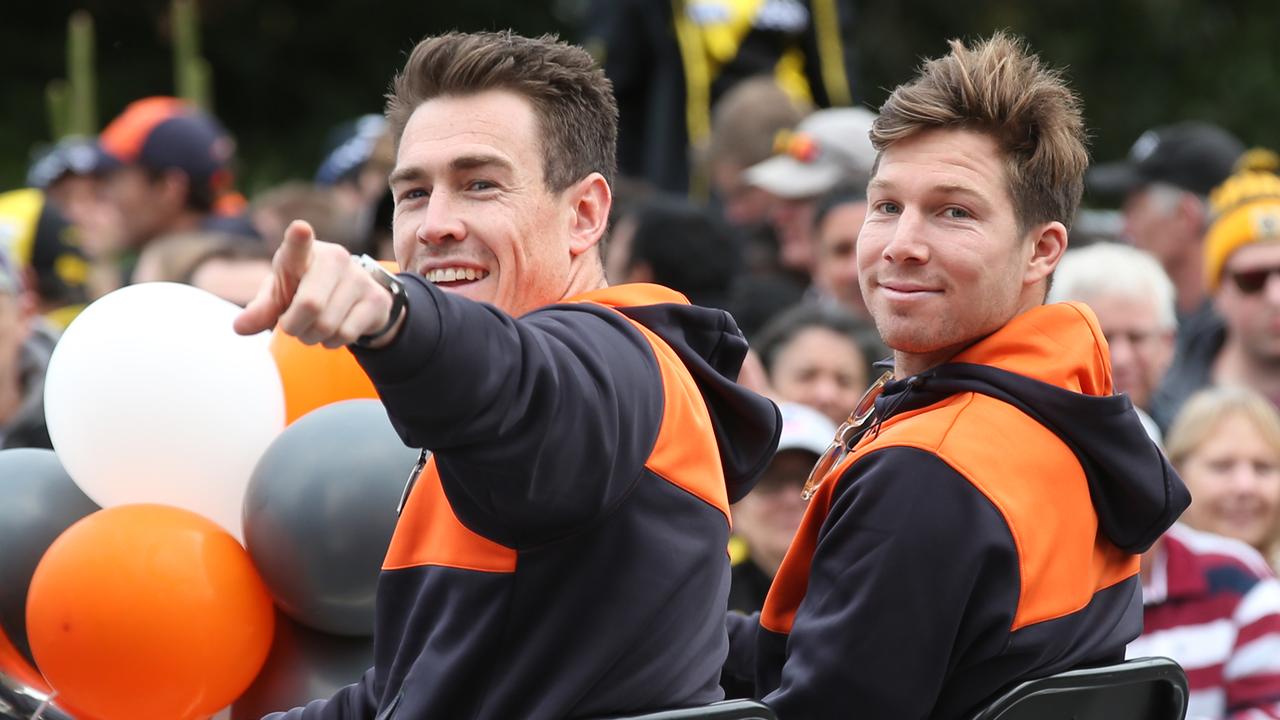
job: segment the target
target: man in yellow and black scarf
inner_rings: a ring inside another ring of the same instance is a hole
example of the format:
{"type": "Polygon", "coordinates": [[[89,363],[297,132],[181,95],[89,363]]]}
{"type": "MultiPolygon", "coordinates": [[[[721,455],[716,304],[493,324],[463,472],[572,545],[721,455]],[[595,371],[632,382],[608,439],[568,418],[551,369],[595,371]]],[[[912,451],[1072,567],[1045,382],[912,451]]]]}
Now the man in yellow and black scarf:
{"type": "Polygon", "coordinates": [[[850,81],[853,12],[851,0],[672,0],[663,3],[646,0],[593,0],[583,43],[599,60],[613,83],[620,110],[618,157],[621,174],[641,178],[664,190],[689,193],[697,199],[706,196],[706,179],[691,171],[691,156],[710,139],[710,107],[732,84],[753,75],[772,74],[796,102],[824,107],[852,105],[855,98],[850,81]]]}

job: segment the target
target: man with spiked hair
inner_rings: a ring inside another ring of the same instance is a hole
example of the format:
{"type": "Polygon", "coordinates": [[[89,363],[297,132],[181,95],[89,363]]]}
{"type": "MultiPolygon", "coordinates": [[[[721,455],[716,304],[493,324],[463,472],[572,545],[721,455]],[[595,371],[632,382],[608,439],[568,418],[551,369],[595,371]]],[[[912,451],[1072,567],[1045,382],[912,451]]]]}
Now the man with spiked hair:
{"type": "Polygon", "coordinates": [[[1142,625],[1138,558],[1190,502],[1186,490],[1142,428],[1127,396],[1115,395],[1102,333],[1092,312],[1082,304],[1042,304],[1080,198],[1087,159],[1079,102],[1062,80],[1012,37],[998,34],[974,45],[952,41],[949,55],[925,63],[916,78],[893,91],[870,132],[879,156],[868,190],[868,213],[857,247],[861,292],[884,340],[894,352],[894,369],[859,404],[810,478],[806,515],[758,617],[729,616],[731,647],[728,675],[754,678],[757,692],[782,720],[966,718],[1009,684],[1082,665],[1119,661],[1142,625]]]}

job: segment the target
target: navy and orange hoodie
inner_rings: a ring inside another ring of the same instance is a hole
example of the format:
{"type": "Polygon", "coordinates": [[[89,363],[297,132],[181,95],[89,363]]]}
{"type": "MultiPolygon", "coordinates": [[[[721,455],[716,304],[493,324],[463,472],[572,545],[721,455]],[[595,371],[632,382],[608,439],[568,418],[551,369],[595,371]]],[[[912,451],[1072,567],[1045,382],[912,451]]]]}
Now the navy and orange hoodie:
{"type": "Polygon", "coordinates": [[[734,383],[747,346],[728,313],[691,306],[679,293],[653,285],[627,285],[597,290],[515,319],[494,308],[443,293],[417,276],[402,275],[409,293],[409,316],[400,336],[384,350],[356,351],[405,443],[434,453],[412,487],[386,556],[377,591],[374,669],[334,696],[283,716],[292,719],[384,718],[496,720],[590,718],[709,703],[722,697],[717,678],[728,647],[723,620],[728,588],[729,504],[744,496],[771,457],[781,426],[774,404],[734,383]]]}
{"type": "Polygon", "coordinates": [[[731,649],[726,674],[750,680],[781,720],[968,718],[1002,687],[1083,665],[1121,661],[1126,643],[1140,634],[1142,614],[1138,558],[1190,503],[1185,487],[1143,430],[1127,396],[1113,394],[1108,350],[1093,313],[1078,303],[1033,308],[939,367],[889,383],[875,405],[880,421],[867,427],[853,450],[820,484],[758,616],[728,615],[731,649]]]}

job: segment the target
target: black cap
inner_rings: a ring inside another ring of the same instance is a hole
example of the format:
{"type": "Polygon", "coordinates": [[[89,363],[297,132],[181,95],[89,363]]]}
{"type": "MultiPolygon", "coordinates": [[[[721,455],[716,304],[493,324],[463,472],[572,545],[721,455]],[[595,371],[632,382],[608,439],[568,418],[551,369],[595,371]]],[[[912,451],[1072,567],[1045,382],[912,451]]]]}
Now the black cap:
{"type": "Polygon", "coordinates": [[[93,139],[73,136],[62,139],[56,144],[41,149],[29,169],[27,177],[27,185],[44,191],[66,175],[92,175],[104,170],[109,160],[93,139]]]}
{"type": "Polygon", "coordinates": [[[1190,121],[1149,130],[1141,135],[1132,147],[1126,160],[1092,166],[1085,177],[1089,191],[1105,195],[1125,195],[1147,184],[1157,182],[1170,184],[1205,197],[1231,174],[1235,162],[1245,150],[1244,144],[1224,129],[1208,123],[1190,121]]]}

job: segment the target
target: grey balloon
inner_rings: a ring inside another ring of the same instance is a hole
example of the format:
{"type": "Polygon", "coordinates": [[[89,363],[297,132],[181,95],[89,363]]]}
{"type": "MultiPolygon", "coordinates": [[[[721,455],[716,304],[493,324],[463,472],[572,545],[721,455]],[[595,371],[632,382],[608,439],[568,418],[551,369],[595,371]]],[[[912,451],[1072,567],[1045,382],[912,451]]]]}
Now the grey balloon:
{"type": "Polygon", "coordinates": [[[34,665],[25,626],[26,601],[31,578],[41,558],[54,540],[76,521],[99,509],[75,484],[51,450],[20,448],[0,451],[0,627],[26,659],[34,665]]]}
{"type": "Polygon", "coordinates": [[[326,633],[365,637],[373,633],[375,589],[379,573],[397,518],[397,505],[405,482],[418,457],[418,452],[405,447],[392,427],[381,404],[375,400],[350,400],[322,407],[298,419],[277,437],[255,467],[246,495],[243,514],[246,545],[261,576],[281,609],[298,622],[326,633]]]}
{"type": "Polygon", "coordinates": [[[287,710],[304,705],[312,700],[329,697],[341,688],[357,681],[373,664],[373,638],[329,635],[301,626],[278,613],[273,644],[262,669],[253,683],[231,707],[231,720],[259,720],[269,713],[287,710]]]}

